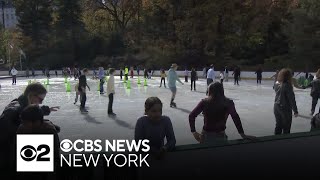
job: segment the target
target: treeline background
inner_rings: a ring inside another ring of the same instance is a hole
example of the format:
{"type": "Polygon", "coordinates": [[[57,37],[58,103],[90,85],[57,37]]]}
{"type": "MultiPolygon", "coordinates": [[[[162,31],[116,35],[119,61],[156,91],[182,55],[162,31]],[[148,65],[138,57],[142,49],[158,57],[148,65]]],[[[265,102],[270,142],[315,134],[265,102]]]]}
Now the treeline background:
{"type": "MultiPolygon", "coordinates": [[[[240,65],[243,70],[251,70],[260,65],[266,70],[272,70],[284,67],[289,67],[301,71],[308,69],[310,71],[317,69],[320,62],[320,0],[314,0],[67,0],[13,0],[19,22],[17,29],[2,31],[0,39],[0,54],[2,59],[8,60],[8,47],[6,43],[10,42],[24,50],[27,59],[23,59],[23,65],[36,68],[46,67],[55,68],[77,65],[83,67],[111,66],[118,68],[125,65],[152,68],[167,68],[173,62],[178,63],[180,67],[191,66],[199,68],[213,63],[217,69],[227,66],[240,65]]],[[[18,63],[19,57],[18,49],[11,51],[11,59],[18,63]]],[[[13,64],[5,64],[9,66],[13,64]]]]}

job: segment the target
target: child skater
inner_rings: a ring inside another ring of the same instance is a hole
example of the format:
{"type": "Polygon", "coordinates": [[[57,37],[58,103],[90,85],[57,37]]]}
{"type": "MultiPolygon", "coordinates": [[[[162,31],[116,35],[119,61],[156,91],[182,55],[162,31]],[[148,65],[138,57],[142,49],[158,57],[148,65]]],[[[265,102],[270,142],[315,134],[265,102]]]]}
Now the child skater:
{"type": "Polygon", "coordinates": [[[164,86],[166,89],[165,77],[166,79],[166,74],[164,69],[162,69],[160,73],[161,78],[160,87],[162,87],[162,82],[164,82],[164,86]]]}
{"type": "Polygon", "coordinates": [[[110,75],[109,79],[107,83],[107,93],[109,98],[108,111],[108,115],[115,116],[117,115],[113,112],[113,102],[115,91],[114,79],[114,75],[115,69],[111,68],[109,71],[110,75]]]}

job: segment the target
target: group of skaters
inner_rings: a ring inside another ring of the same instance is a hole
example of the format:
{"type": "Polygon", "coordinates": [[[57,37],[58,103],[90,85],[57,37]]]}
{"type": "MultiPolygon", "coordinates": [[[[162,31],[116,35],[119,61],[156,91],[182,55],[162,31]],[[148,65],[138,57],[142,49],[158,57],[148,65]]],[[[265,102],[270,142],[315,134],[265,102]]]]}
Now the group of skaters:
{"type": "MultiPolygon", "coordinates": [[[[113,111],[113,103],[115,91],[115,85],[114,76],[115,70],[114,68],[110,68],[107,73],[105,71],[103,67],[99,67],[98,75],[99,81],[99,85],[100,89],[99,90],[101,95],[107,93],[108,99],[109,97],[108,110],[108,115],[112,116],[116,116],[116,115],[113,111]],[[104,91],[104,84],[106,80],[106,75],[109,75],[109,78],[107,82],[107,92],[104,91]]],[[[81,113],[88,113],[88,111],[86,107],[87,95],[87,87],[90,92],[90,88],[87,82],[87,77],[89,73],[89,71],[86,67],[83,71],[82,75],[79,76],[79,81],[76,85],[75,88],[76,96],[74,104],[76,104],[78,100],[79,95],[80,97],[80,109],[81,113]]]]}
{"type": "MultiPolygon", "coordinates": [[[[59,153],[60,146],[58,133],[63,130],[59,126],[44,118],[52,112],[57,111],[59,107],[40,106],[46,97],[47,91],[45,87],[39,83],[33,83],[28,85],[22,95],[16,99],[12,100],[5,108],[0,118],[0,135],[2,148],[0,149],[1,163],[1,168],[15,171],[15,140],[16,134],[54,134],[55,153],[59,153]]],[[[235,104],[231,99],[225,96],[223,84],[214,80],[208,86],[208,96],[200,101],[197,106],[193,109],[188,118],[191,133],[196,141],[200,143],[212,143],[225,142],[229,139],[226,133],[226,123],[229,115],[231,116],[239,134],[244,139],[255,141],[256,137],[245,134],[239,114],[237,112],[235,104]],[[196,118],[201,112],[203,115],[204,124],[200,132],[196,130],[195,125],[196,118]]],[[[168,151],[174,150],[176,141],[174,130],[170,117],[162,115],[163,109],[163,102],[157,97],[150,97],[145,101],[144,108],[144,114],[137,120],[135,128],[134,136],[136,140],[149,139],[151,148],[150,153],[154,158],[161,158],[168,151]]],[[[296,118],[299,114],[296,104],[292,78],[293,74],[291,70],[286,68],[279,71],[277,75],[274,87],[275,92],[274,109],[274,113],[276,121],[274,135],[290,133],[293,114],[296,118]]],[[[172,64],[168,73],[168,86],[172,93],[170,106],[175,106],[174,100],[177,91],[176,86],[176,81],[183,83],[178,77],[176,72],[178,65],[172,64]]],[[[86,88],[90,89],[87,82],[88,69],[84,69],[82,74],[79,78],[78,92],[80,92],[81,98],[81,104],[80,108],[85,112],[86,94],[86,88]]],[[[315,107],[320,96],[320,68],[316,74],[316,79],[311,82],[311,95],[313,99],[311,114],[315,114],[315,107]]],[[[107,86],[107,91],[109,98],[109,103],[108,114],[112,114],[112,106],[113,96],[115,92],[114,85],[114,74],[115,70],[112,68],[108,70],[110,77],[107,86]]],[[[320,129],[320,122],[319,113],[311,120],[312,129],[320,129]]],[[[213,77],[213,72],[208,71],[207,77],[213,77]]],[[[101,76],[99,78],[103,79],[103,68],[100,67],[101,76]]],[[[55,161],[59,161],[58,157],[55,161]]],[[[61,163],[54,163],[58,165],[61,163]]]]}

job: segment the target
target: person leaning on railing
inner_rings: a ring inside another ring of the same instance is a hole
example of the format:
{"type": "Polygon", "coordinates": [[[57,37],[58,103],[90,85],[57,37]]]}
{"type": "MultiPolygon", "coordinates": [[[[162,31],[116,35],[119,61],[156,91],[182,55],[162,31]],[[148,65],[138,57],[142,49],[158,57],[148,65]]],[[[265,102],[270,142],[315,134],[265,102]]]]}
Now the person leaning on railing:
{"type": "Polygon", "coordinates": [[[222,142],[227,141],[227,136],[225,132],[226,126],[226,122],[230,114],[238,131],[242,138],[252,140],[256,138],[253,136],[249,136],[245,134],[242,126],[240,118],[237,112],[233,101],[225,97],[224,92],[223,86],[220,82],[216,82],[209,85],[209,89],[208,87],[209,97],[200,101],[200,102],[190,114],[189,117],[189,122],[192,134],[197,141],[201,143],[222,142]],[[195,126],[195,118],[203,111],[204,119],[204,124],[203,129],[201,134],[196,131],[195,126]]]}
{"type": "Polygon", "coordinates": [[[162,115],[162,109],[163,105],[160,99],[156,97],[151,97],[146,100],[145,105],[145,115],[138,119],[135,128],[135,140],[142,140],[147,139],[151,142],[149,143],[150,147],[150,152],[154,157],[158,159],[162,158],[165,152],[174,150],[176,142],[176,140],[172,124],[170,118],[162,115]],[[166,144],[164,139],[166,138],[166,144]]]}

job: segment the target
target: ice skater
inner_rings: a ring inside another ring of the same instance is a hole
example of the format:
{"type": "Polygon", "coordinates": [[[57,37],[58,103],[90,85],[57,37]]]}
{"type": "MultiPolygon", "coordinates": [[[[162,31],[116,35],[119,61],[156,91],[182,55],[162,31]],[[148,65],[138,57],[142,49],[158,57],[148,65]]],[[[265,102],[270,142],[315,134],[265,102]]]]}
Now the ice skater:
{"type": "Polygon", "coordinates": [[[187,67],[184,72],[185,78],[185,83],[189,82],[188,81],[188,77],[189,73],[187,67]]]}
{"type": "Polygon", "coordinates": [[[140,75],[140,69],[138,65],[137,67],[137,73],[139,77],[140,75]]]}
{"type": "Polygon", "coordinates": [[[168,82],[168,86],[172,93],[170,104],[170,107],[177,107],[175,102],[174,101],[176,94],[177,90],[176,85],[176,81],[180,82],[183,86],[184,85],[183,81],[182,83],[178,76],[176,72],[177,68],[178,68],[177,64],[173,63],[169,71],[168,72],[168,78],[167,76],[168,82]]]}
{"type": "Polygon", "coordinates": [[[108,109],[108,115],[115,116],[117,115],[113,112],[113,105],[115,90],[115,86],[114,77],[115,69],[113,68],[112,67],[109,71],[110,76],[108,81],[107,84],[107,93],[109,98],[108,109]]]}
{"type": "Polygon", "coordinates": [[[144,70],[144,79],[147,79],[148,77],[148,72],[146,68],[144,70]]]}
{"type": "Polygon", "coordinates": [[[90,92],[90,87],[88,86],[86,77],[88,74],[88,69],[85,68],[83,71],[83,76],[82,74],[79,78],[79,85],[78,89],[81,97],[80,98],[81,101],[80,110],[82,113],[87,113],[89,112],[85,109],[86,99],[87,101],[86,92],[86,88],[87,86],[90,92]]]}
{"type": "Polygon", "coordinates": [[[204,67],[203,70],[203,77],[206,78],[207,76],[207,67],[204,67]]]}
{"type": "Polygon", "coordinates": [[[225,82],[228,82],[229,74],[229,70],[227,66],[225,66],[224,72],[225,82]]]}
{"type": "Polygon", "coordinates": [[[151,79],[152,77],[152,73],[151,69],[149,69],[148,74],[148,79],[151,79]]]}
{"type": "Polygon", "coordinates": [[[100,83],[99,81],[100,85],[99,83],[100,89],[100,93],[101,95],[104,94],[104,87],[103,86],[105,82],[105,72],[103,67],[99,67],[98,78],[99,76],[100,83]]]}
{"type": "MultiPolygon", "coordinates": [[[[316,79],[312,81],[310,85],[309,85],[311,88],[311,92],[310,94],[312,98],[312,106],[310,115],[312,116],[314,115],[316,106],[318,102],[318,100],[320,97],[320,70],[319,68],[316,74],[316,79]]],[[[320,108],[318,112],[320,113],[320,108]]]]}
{"type": "Polygon", "coordinates": [[[234,85],[239,85],[240,73],[240,68],[237,66],[235,66],[234,70],[232,75],[234,76],[234,85]]]}
{"type": "Polygon", "coordinates": [[[123,75],[123,71],[121,67],[120,69],[120,80],[122,80],[123,75]]]}
{"type": "Polygon", "coordinates": [[[16,80],[18,72],[15,68],[16,67],[13,67],[10,72],[12,76],[12,85],[16,85],[16,80]]]}
{"type": "Polygon", "coordinates": [[[196,91],[196,81],[198,80],[198,76],[196,71],[195,68],[192,68],[191,73],[191,92],[192,90],[196,91]]]}
{"type": "Polygon", "coordinates": [[[128,81],[129,71],[128,67],[125,67],[125,81],[128,81]]]}
{"type": "Polygon", "coordinates": [[[150,152],[152,156],[158,159],[161,159],[165,153],[165,152],[174,150],[176,142],[175,136],[173,128],[172,123],[169,117],[162,115],[163,104],[159,98],[155,97],[149,97],[145,102],[145,115],[139,118],[136,123],[134,136],[136,141],[140,140],[149,139],[151,148],[150,152]],[[166,139],[166,145],[165,142],[165,137],[166,139]]]}
{"type": "Polygon", "coordinates": [[[32,70],[31,68],[33,78],[35,78],[35,71],[33,67],[32,70]]]}
{"type": "Polygon", "coordinates": [[[50,71],[48,67],[45,71],[46,73],[47,78],[49,79],[50,77],[50,71]]]}
{"type": "Polygon", "coordinates": [[[262,78],[262,71],[263,73],[262,68],[261,66],[256,70],[255,74],[257,75],[257,84],[261,84],[262,78]]]}
{"type": "Polygon", "coordinates": [[[164,86],[166,89],[165,77],[166,79],[166,74],[164,69],[161,69],[160,74],[161,79],[160,86],[159,85],[160,89],[162,86],[162,82],[164,82],[164,86]]]}
{"type": "Polygon", "coordinates": [[[134,68],[132,66],[130,69],[130,74],[131,80],[133,78],[134,74],[134,68]]]}
{"type": "Polygon", "coordinates": [[[279,72],[278,76],[278,80],[275,85],[275,91],[276,93],[274,107],[274,113],[276,121],[275,134],[275,135],[282,134],[289,134],[291,129],[292,119],[292,111],[294,112],[294,116],[298,118],[298,111],[296,103],[295,96],[293,89],[292,82],[292,74],[290,70],[288,69],[283,69],[279,72]]]}
{"type": "MultiPolygon", "coordinates": [[[[215,77],[215,73],[213,63],[210,67],[210,68],[207,73],[207,87],[209,87],[209,86],[213,81],[214,83],[215,77]]],[[[206,96],[208,93],[208,89],[206,92],[206,96]]]]}

